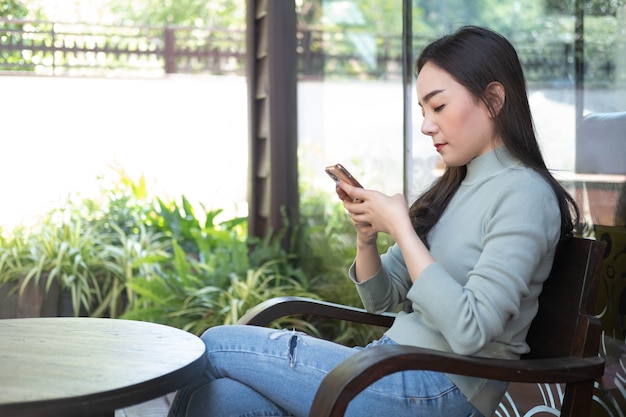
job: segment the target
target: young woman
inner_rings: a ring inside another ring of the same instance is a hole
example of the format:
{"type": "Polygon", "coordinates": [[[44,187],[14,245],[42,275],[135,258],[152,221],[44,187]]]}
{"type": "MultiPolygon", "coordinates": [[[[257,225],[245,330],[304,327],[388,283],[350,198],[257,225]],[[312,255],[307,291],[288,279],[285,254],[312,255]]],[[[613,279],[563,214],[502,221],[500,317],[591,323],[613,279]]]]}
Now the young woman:
{"type": "MultiPolygon", "coordinates": [[[[400,315],[383,337],[371,344],[406,344],[468,355],[514,359],[529,349],[524,340],[537,308],[537,298],[550,271],[557,242],[571,234],[579,212],[573,200],[546,169],[535,135],[522,70],[515,50],[506,39],[492,31],[477,27],[465,27],[428,45],[417,59],[417,98],[424,116],[422,132],[431,137],[446,166],[443,176],[408,208],[403,195],[390,196],[340,183],[337,192],[356,227],[357,256],[348,273],[368,310],[376,313],[391,310],[407,299],[412,303],[413,312],[400,315]],[[389,233],[396,243],[381,257],[376,248],[377,233],[389,233]]],[[[360,348],[350,348],[297,333],[247,326],[222,326],[209,329],[202,337],[207,346],[208,364],[205,379],[179,392],[169,415],[173,416],[307,416],[314,394],[326,373],[360,348]]],[[[506,383],[427,371],[410,371],[393,374],[376,382],[352,401],[346,414],[350,416],[492,416],[506,389],[506,383]]]]}

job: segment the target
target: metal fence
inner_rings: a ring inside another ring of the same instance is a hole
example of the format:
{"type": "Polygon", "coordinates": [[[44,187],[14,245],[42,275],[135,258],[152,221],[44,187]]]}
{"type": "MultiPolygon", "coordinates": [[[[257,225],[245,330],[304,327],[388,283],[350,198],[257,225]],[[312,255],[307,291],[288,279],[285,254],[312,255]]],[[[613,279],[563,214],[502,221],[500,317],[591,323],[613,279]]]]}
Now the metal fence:
{"type": "MultiPolygon", "coordinates": [[[[0,71],[29,71],[37,74],[54,75],[95,75],[136,74],[144,76],[179,73],[194,74],[230,74],[243,75],[245,70],[246,48],[245,31],[213,28],[167,27],[132,27],[34,21],[0,20],[0,71]]],[[[337,32],[314,30],[298,30],[299,79],[343,78],[380,79],[384,80],[401,79],[401,35],[374,35],[364,32],[337,32]]],[[[522,42],[516,45],[530,83],[559,84],[574,82],[574,61],[572,44],[560,41],[543,40],[522,42]]],[[[615,81],[614,53],[611,45],[596,46],[585,43],[585,83],[597,85],[612,85],[615,81]]],[[[416,55],[428,39],[415,36],[413,44],[416,55]]]]}
{"type": "Polygon", "coordinates": [[[97,75],[121,73],[161,74],[166,73],[210,73],[215,74],[242,73],[245,60],[245,32],[232,30],[187,28],[183,27],[127,27],[32,21],[0,21],[0,71],[30,71],[37,74],[56,75],[97,75]]]}

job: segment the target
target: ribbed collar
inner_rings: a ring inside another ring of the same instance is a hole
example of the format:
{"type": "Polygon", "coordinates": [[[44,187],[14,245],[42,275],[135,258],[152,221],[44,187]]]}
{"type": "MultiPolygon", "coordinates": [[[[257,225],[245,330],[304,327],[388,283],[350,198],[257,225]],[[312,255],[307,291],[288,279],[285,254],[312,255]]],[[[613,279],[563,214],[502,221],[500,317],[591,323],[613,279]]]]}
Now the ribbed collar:
{"type": "Polygon", "coordinates": [[[467,165],[467,173],[463,183],[468,185],[481,180],[498,175],[500,173],[517,165],[521,165],[521,162],[512,155],[504,145],[502,145],[470,161],[467,165]]]}

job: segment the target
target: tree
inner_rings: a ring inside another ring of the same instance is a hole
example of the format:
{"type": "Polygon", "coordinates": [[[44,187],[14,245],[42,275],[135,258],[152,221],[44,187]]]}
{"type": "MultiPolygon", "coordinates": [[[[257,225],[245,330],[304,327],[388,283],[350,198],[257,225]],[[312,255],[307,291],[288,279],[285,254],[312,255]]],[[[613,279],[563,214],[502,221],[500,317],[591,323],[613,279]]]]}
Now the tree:
{"type": "Polygon", "coordinates": [[[161,26],[169,25],[239,29],[245,27],[245,0],[213,0],[209,1],[203,0],[142,0],[131,2],[124,0],[111,0],[111,10],[121,19],[123,24],[137,24],[161,26]]]}
{"type": "MultiPolygon", "coordinates": [[[[615,16],[618,8],[624,6],[626,2],[625,0],[585,0],[581,2],[585,15],[592,16],[615,16]]],[[[576,6],[576,2],[569,0],[545,0],[545,6],[547,11],[552,13],[567,14],[572,15],[576,6]]]]}
{"type": "Polygon", "coordinates": [[[13,19],[20,19],[26,17],[28,13],[26,6],[19,0],[0,0],[0,18],[13,19]]]}
{"type": "MultiPolygon", "coordinates": [[[[25,5],[20,0],[0,0],[0,18],[11,20],[18,20],[27,16],[28,11],[25,5]]],[[[5,45],[10,45],[18,43],[21,39],[21,31],[23,24],[19,22],[4,22],[0,28],[0,44],[5,45]]],[[[0,50],[0,67],[4,70],[12,70],[18,68],[25,63],[20,51],[12,51],[0,50]]]]}

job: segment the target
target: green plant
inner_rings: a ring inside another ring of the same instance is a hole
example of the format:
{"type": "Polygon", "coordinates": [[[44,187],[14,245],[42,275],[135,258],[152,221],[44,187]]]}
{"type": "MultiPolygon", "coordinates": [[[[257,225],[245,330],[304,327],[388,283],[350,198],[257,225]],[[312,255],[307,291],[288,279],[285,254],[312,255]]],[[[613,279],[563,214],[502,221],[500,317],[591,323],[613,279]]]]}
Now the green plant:
{"type": "Polygon", "coordinates": [[[29,285],[37,285],[43,280],[46,296],[52,285],[57,283],[62,292],[69,293],[73,314],[116,317],[120,315],[129,303],[134,301],[135,295],[125,284],[133,275],[141,275],[150,278],[161,262],[168,257],[169,243],[162,235],[143,226],[150,206],[143,180],[134,183],[122,171],[118,171],[119,180],[111,186],[102,188],[99,198],[81,198],[77,196],[68,199],[63,206],[51,210],[40,217],[33,225],[17,227],[11,232],[3,234],[0,243],[0,283],[11,286],[22,296],[29,285]]]}
{"type": "Polygon", "coordinates": [[[24,264],[29,262],[30,256],[28,248],[28,232],[23,226],[19,226],[7,234],[3,231],[0,232],[0,283],[13,283],[19,280],[24,268],[24,264]]]}
{"type": "Polygon", "coordinates": [[[241,239],[246,233],[245,225],[247,224],[247,218],[236,218],[225,221],[218,228],[216,224],[218,217],[223,213],[222,209],[207,211],[201,203],[197,208],[183,195],[179,204],[174,200],[167,202],[159,198],[156,199],[155,209],[148,213],[146,224],[150,228],[162,234],[169,239],[176,240],[186,254],[201,259],[208,254],[223,253],[228,253],[232,256],[238,257],[242,255],[241,251],[231,252],[238,248],[226,243],[241,239]]]}
{"type": "MultiPolygon", "coordinates": [[[[133,291],[140,295],[140,299],[125,313],[124,318],[146,320],[174,326],[198,334],[210,327],[222,324],[231,324],[237,321],[247,309],[271,297],[288,294],[315,297],[313,293],[309,292],[294,278],[276,272],[282,268],[275,266],[281,261],[270,261],[256,268],[250,268],[239,272],[231,271],[224,277],[214,276],[221,270],[207,263],[186,255],[180,246],[174,240],[172,262],[167,269],[162,270],[159,279],[150,280],[143,277],[136,277],[127,284],[133,291]]],[[[284,321],[294,326],[308,326],[296,319],[284,321]]],[[[245,246],[245,242],[241,240],[240,245],[245,246]]]]}
{"type": "MultiPolygon", "coordinates": [[[[230,275],[230,284],[226,291],[221,292],[217,300],[216,307],[223,319],[219,321],[225,324],[235,324],[247,310],[272,297],[287,295],[317,298],[316,295],[306,290],[304,286],[296,278],[275,273],[281,268],[273,268],[280,261],[269,261],[255,269],[248,270],[244,277],[230,275]]],[[[295,323],[287,319],[281,323],[295,323]]]]}
{"type": "Polygon", "coordinates": [[[24,262],[22,270],[24,277],[20,285],[20,294],[32,280],[36,283],[45,277],[47,291],[55,280],[59,282],[61,288],[70,290],[74,311],[78,312],[81,306],[88,308],[94,303],[99,303],[101,296],[97,285],[98,279],[103,279],[100,275],[108,275],[107,265],[103,261],[101,251],[106,243],[97,239],[92,230],[81,218],[63,219],[59,222],[51,220],[42,224],[36,232],[31,232],[28,242],[28,260],[24,262]]]}
{"type": "Polygon", "coordinates": [[[77,315],[81,313],[93,315],[117,315],[117,305],[112,305],[116,298],[107,293],[111,288],[115,289],[119,280],[123,278],[115,261],[114,250],[114,235],[102,231],[97,222],[87,221],[68,206],[51,212],[36,226],[29,232],[27,240],[27,252],[23,252],[20,261],[20,267],[15,269],[12,276],[21,276],[19,287],[21,295],[30,282],[39,283],[42,278],[46,280],[46,292],[50,289],[53,282],[58,282],[60,289],[69,292],[73,311],[77,315]]]}
{"type": "Polygon", "coordinates": [[[118,234],[113,238],[113,242],[107,245],[107,256],[109,267],[113,273],[108,279],[99,282],[102,299],[99,306],[93,311],[92,315],[99,316],[106,314],[114,318],[122,314],[126,308],[136,302],[138,296],[128,284],[133,277],[140,276],[147,280],[158,279],[162,263],[169,261],[170,242],[163,239],[161,235],[148,230],[142,225],[136,232],[127,233],[116,225],[112,223],[111,228],[118,234]]]}
{"type": "MultiPolygon", "coordinates": [[[[161,261],[157,277],[134,276],[127,284],[138,297],[123,317],[164,323],[199,334],[208,328],[217,325],[235,323],[250,307],[275,296],[296,295],[318,298],[343,304],[361,306],[354,284],[347,278],[347,270],[355,256],[354,227],[343,211],[341,204],[326,194],[309,190],[303,194],[301,206],[301,222],[295,226],[289,249],[285,250],[282,244],[287,229],[270,233],[262,238],[247,237],[247,219],[237,218],[220,223],[216,220],[220,211],[210,212],[196,209],[183,197],[180,204],[160,202],[152,215],[152,226],[172,240],[172,258],[161,261]]],[[[292,327],[348,345],[365,344],[380,334],[380,330],[348,323],[336,323],[311,317],[289,317],[272,324],[277,327],[292,327]]],[[[392,243],[387,235],[380,234],[379,248],[382,252],[392,243]]]]}
{"type": "MultiPolygon", "coordinates": [[[[72,198],[62,207],[47,212],[32,228],[16,228],[10,233],[0,233],[0,282],[11,282],[23,291],[26,285],[44,280],[47,288],[55,281],[71,294],[74,314],[84,313],[94,316],[120,317],[164,323],[198,334],[215,325],[233,323],[251,307],[269,298],[284,295],[300,295],[355,306],[361,305],[353,284],[347,277],[347,270],[355,255],[354,228],[338,201],[309,187],[302,193],[300,222],[260,238],[248,237],[247,218],[234,218],[219,222],[222,210],[206,211],[202,205],[195,206],[184,196],[178,201],[167,201],[151,195],[142,177],[135,182],[122,169],[116,169],[117,179],[103,184],[97,198],[72,198]],[[283,245],[288,227],[293,231],[287,250],[283,245]]],[[[273,326],[295,328],[345,344],[365,344],[375,337],[378,331],[351,324],[322,321],[312,317],[291,317],[275,322],[273,326]]],[[[379,242],[381,252],[392,243],[381,233],[379,242]]]]}
{"type": "Polygon", "coordinates": [[[197,333],[199,328],[205,326],[207,313],[211,307],[215,295],[220,289],[205,283],[203,267],[197,261],[187,257],[179,245],[174,240],[172,244],[173,254],[169,266],[161,270],[158,279],[149,279],[140,276],[132,277],[127,286],[140,296],[129,308],[123,316],[123,318],[150,321],[169,325],[197,333]]]}

